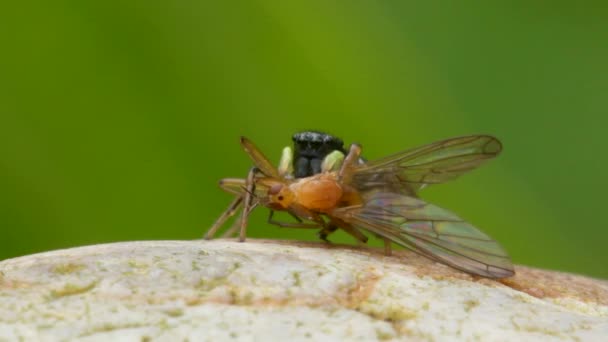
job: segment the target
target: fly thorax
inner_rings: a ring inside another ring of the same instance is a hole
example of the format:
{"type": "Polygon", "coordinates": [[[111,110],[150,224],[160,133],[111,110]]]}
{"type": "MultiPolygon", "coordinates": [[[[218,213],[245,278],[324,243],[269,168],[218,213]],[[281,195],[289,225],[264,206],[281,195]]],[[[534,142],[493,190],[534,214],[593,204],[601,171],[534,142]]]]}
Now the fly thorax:
{"type": "Polygon", "coordinates": [[[333,209],[339,202],[343,194],[341,186],[336,182],[335,178],[327,176],[327,174],[321,174],[315,176],[304,178],[290,185],[291,190],[295,195],[295,202],[308,209],[322,211],[333,209]]]}

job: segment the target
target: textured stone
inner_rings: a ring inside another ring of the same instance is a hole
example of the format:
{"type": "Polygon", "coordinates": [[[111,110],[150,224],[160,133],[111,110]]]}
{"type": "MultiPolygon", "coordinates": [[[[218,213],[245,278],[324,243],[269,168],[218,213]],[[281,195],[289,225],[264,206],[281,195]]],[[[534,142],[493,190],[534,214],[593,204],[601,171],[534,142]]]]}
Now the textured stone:
{"type": "Polygon", "coordinates": [[[21,257],[0,262],[0,340],[75,340],[88,341],[129,340],[206,341],[231,340],[244,341],[391,340],[395,339],[424,340],[606,340],[608,336],[608,282],[579,276],[516,266],[517,276],[500,281],[473,277],[405,251],[399,251],[389,258],[376,249],[323,244],[249,239],[245,244],[227,240],[197,241],[152,241],[117,243],[61,250],[21,257]]]}

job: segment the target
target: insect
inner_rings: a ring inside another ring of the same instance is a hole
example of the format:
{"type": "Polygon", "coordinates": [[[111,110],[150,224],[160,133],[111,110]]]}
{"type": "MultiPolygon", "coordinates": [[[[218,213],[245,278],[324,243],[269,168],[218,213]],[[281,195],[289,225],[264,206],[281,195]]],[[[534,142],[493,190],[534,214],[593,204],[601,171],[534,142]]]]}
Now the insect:
{"type": "Polygon", "coordinates": [[[448,139],[395,154],[385,158],[364,163],[360,162],[361,146],[353,144],[346,155],[337,149],[326,155],[321,163],[320,172],[304,178],[291,178],[286,165],[288,157],[282,158],[279,168],[275,168],[255,145],[246,138],[241,138],[241,144],[256,165],[249,172],[247,179],[224,179],[219,183],[223,189],[236,195],[236,199],[206,234],[209,239],[221,225],[243,205],[240,222],[240,240],[244,242],[248,215],[258,204],[271,209],[269,222],[286,227],[313,228],[332,231],[332,227],[339,227],[363,243],[368,239],[360,230],[365,230],[383,238],[386,252],[390,254],[390,244],[395,243],[431,259],[469,273],[491,278],[503,278],[515,274],[509,256],[497,242],[451,212],[417,198],[417,191],[428,185],[440,183],[453,179],[477,167],[500,153],[502,146],[496,138],[485,135],[475,135],[448,139]],[[299,221],[295,223],[280,223],[272,220],[273,210],[287,211],[299,221]]]}
{"type": "MultiPolygon", "coordinates": [[[[311,130],[298,132],[292,136],[293,146],[293,151],[289,146],[283,149],[278,169],[278,174],[287,179],[302,178],[314,175],[320,173],[323,160],[330,154],[333,155],[327,159],[335,159],[337,163],[341,162],[346,152],[341,139],[332,135],[318,131],[311,130]]],[[[244,194],[237,191],[235,200],[230,207],[232,209],[225,212],[226,216],[222,215],[205,236],[205,238],[210,238],[220,226],[226,219],[233,215],[241,204],[244,198],[244,194]]],[[[272,220],[274,212],[271,208],[269,222],[270,223],[284,227],[296,227],[307,228],[306,224],[297,224],[279,222],[272,220]]],[[[328,242],[327,236],[335,231],[339,227],[333,226],[328,226],[318,234],[321,239],[328,242]]],[[[223,234],[224,237],[232,236],[238,228],[237,224],[240,220],[236,220],[234,225],[223,234]]],[[[293,217],[300,223],[302,219],[292,214],[293,217]]],[[[221,184],[228,183],[233,180],[222,180],[221,184]]],[[[361,238],[367,239],[364,235],[361,238]]],[[[228,192],[236,192],[228,190],[228,192]]]]}
{"type": "MultiPolygon", "coordinates": [[[[318,131],[303,131],[294,134],[292,138],[294,149],[293,154],[289,148],[285,149],[282,156],[281,165],[287,165],[291,162],[292,166],[284,176],[288,178],[302,178],[314,175],[322,172],[322,164],[326,157],[329,160],[335,160],[336,164],[341,162],[346,152],[343,141],[339,138],[329,134],[318,131]]],[[[319,238],[327,242],[330,241],[326,238],[340,227],[330,224],[318,233],[319,238]]],[[[278,225],[282,227],[297,227],[297,224],[285,223],[280,223],[273,220],[269,220],[270,223],[278,225]]],[[[367,242],[367,237],[363,236],[358,236],[358,241],[367,242]]],[[[299,217],[292,215],[298,222],[302,222],[299,217]]],[[[364,163],[364,159],[360,158],[358,163],[364,163]]],[[[270,215],[271,219],[274,213],[271,209],[270,215]]]]}

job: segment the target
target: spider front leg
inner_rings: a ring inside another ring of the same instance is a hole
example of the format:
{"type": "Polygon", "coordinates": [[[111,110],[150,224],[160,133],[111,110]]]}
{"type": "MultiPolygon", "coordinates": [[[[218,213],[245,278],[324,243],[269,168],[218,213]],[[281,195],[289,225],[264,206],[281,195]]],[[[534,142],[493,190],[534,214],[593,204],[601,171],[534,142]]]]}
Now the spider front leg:
{"type": "Polygon", "coordinates": [[[338,172],[338,181],[345,183],[349,183],[352,177],[353,171],[353,166],[357,163],[360,158],[361,152],[361,146],[358,144],[351,144],[349,151],[341,165],[340,169],[338,172]]]}

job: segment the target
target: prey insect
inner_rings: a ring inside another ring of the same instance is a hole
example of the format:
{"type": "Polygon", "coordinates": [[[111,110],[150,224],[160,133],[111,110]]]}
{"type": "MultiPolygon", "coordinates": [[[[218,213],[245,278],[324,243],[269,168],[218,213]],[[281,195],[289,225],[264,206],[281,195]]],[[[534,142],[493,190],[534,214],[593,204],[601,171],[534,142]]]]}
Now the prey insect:
{"type": "MultiPolygon", "coordinates": [[[[335,160],[335,164],[340,163],[346,152],[341,139],[332,135],[318,131],[303,131],[295,133],[292,137],[293,149],[287,146],[283,149],[278,169],[278,173],[283,177],[288,179],[301,178],[307,177],[322,172],[322,164],[326,157],[330,160],[335,160]]],[[[215,232],[228,218],[236,213],[244,200],[245,187],[243,184],[240,189],[225,189],[229,192],[233,193],[237,196],[230,206],[205,236],[205,238],[210,238],[215,232]]],[[[302,223],[302,219],[293,214],[291,215],[299,222],[293,223],[279,222],[273,219],[274,214],[274,210],[270,209],[268,222],[282,227],[301,228],[308,228],[313,225],[302,223]]],[[[330,226],[318,233],[321,239],[328,242],[327,236],[335,231],[339,227],[335,226],[330,226]]],[[[231,236],[239,229],[238,224],[241,220],[236,220],[231,228],[224,233],[222,237],[227,237],[231,236]]],[[[220,186],[229,188],[229,184],[235,180],[227,180],[220,181],[220,186]]],[[[271,163],[264,162],[264,166],[271,163]]],[[[366,240],[366,237],[360,237],[366,240]]]]}
{"type": "MultiPolygon", "coordinates": [[[[242,206],[239,228],[241,242],[245,239],[248,214],[256,207],[261,205],[274,210],[286,211],[299,220],[294,224],[277,223],[282,226],[328,230],[337,226],[363,243],[368,239],[360,230],[368,231],[384,239],[386,252],[390,252],[390,244],[395,243],[431,259],[469,273],[491,278],[503,278],[515,274],[509,256],[499,244],[490,237],[452,213],[418,198],[415,194],[425,186],[444,182],[455,178],[477,167],[500,153],[502,144],[494,137],[481,135],[448,139],[406,151],[381,159],[364,163],[360,162],[361,146],[353,144],[346,155],[339,151],[330,152],[322,161],[321,172],[304,178],[292,178],[284,158],[278,168],[274,168],[260,150],[248,139],[241,137],[241,144],[256,166],[250,170],[247,179],[224,179],[219,183],[223,189],[236,195],[236,199],[206,234],[206,238],[212,237],[217,229],[242,206]]],[[[269,220],[272,223],[272,210],[269,220]]]]}

